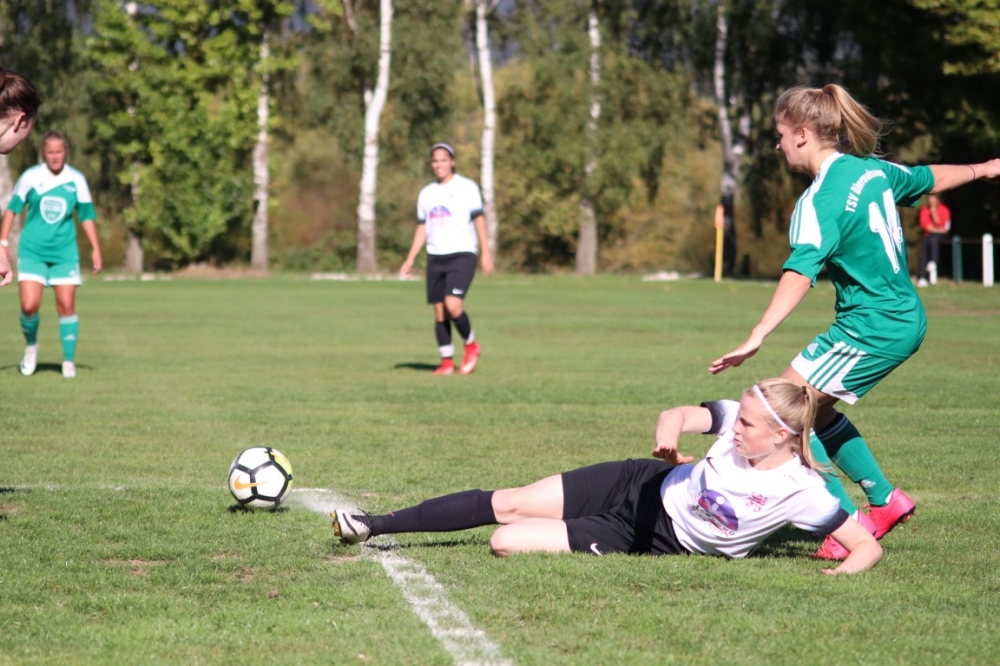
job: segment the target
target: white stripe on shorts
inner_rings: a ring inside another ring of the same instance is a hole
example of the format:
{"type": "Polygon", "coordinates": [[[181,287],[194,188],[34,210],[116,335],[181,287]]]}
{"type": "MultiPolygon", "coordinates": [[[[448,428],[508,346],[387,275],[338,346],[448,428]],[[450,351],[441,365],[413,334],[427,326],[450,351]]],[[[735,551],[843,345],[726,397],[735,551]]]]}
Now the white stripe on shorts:
{"type": "Polygon", "coordinates": [[[792,362],[792,367],[814,387],[825,394],[834,396],[849,404],[854,404],[858,399],[857,395],[845,388],[843,380],[866,352],[840,341],[834,344],[833,348],[815,359],[807,359],[800,353],[792,362]]]}

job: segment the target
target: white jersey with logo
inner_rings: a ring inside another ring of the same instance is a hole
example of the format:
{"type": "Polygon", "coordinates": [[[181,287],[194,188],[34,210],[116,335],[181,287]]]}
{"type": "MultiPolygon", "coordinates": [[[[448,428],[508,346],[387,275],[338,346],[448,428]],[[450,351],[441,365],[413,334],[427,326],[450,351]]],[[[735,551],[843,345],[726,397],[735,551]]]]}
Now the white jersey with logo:
{"type": "Polygon", "coordinates": [[[719,401],[703,405],[713,413],[713,429],[709,432],[719,437],[703,459],[697,463],[678,466],[664,480],[661,491],[664,508],[672,520],[677,539],[688,551],[737,558],[745,557],[768,536],[788,524],[823,537],[842,525],[847,516],[835,498],[826,490],[824,481],[819,474],[804,467],[797,456],[774,470],[756,470],[735,449],[732,428],[739,410],[739,402],[719,401]]]}
{"type": "Polygon", "coordinates": [[[426,246],[428,255],[445,255],[464,252],[476,253],[478,249],[478,240],[472,220],[483,212],[483,200],[478,186],[474,181],[454,173],[446,184],[435,182],[424,187],[419,194],[417,205],[417,217],[419,222],[426,225],[426,246]]]}

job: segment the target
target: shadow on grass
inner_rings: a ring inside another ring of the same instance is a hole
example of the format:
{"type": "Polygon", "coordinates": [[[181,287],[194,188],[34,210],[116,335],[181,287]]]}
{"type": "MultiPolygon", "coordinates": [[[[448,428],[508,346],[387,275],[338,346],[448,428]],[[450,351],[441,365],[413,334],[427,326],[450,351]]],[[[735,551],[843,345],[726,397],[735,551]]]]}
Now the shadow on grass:
{"type": "MultiPolygon", "coordinates": [[[[375,540],[366,542],[361,547],[382,552],[389,552],[404,551],[427,548],[451,548],[470,545],[471,544],[480,544],[484,545],[488,548],[488,541],[471,537],[468,539],[452,539],[440,541],[413,543],[398,543],[396,542],[386,543],[375,540]]],[[[353,548],[354,544],[342,544],[335,540],[333,545],[335,549],[344,548],[353,548]]]]}
{"type": "Polygon", "coordinates": [[[438,367],[432,364],[422,363],[397,363],[394,367],[394,369],[405,369],[429,372],[434,370],[438,367]]]}
{"type": "Polygon", "coordinates": [[[285,506],[281,506],[274,508],[257,509],[249,507],[237,503],[229,506],[227,510],[229,513],[243,515],[254,513],[264,513],[268,514],[283,513],[289,511],[289,507],[285,506]]]}
{"type": "Polygon", "coordinates": [[[810,553],[817,548],[822,542],[813,538],[805,532],[790,527],[786,527],[781,529],[766,540],[753,551],[750,557],[791,558],[801,558],[804,553],[810,553]]]}
{"type": "MultiPolygon", "coordinates": [[[[57,374],[61,374],[62,370],[62,363],[38,363],[34,374],[49,372],[57,374]]],[[[20,371],[20,363],[16,364],[11,364],[0,366],[0,372],[14,371],[12,370],[20,371]]],[[[77,371],[82,370],[93,371],[93,367],[88,365],[76,364],[77,371]]]]}

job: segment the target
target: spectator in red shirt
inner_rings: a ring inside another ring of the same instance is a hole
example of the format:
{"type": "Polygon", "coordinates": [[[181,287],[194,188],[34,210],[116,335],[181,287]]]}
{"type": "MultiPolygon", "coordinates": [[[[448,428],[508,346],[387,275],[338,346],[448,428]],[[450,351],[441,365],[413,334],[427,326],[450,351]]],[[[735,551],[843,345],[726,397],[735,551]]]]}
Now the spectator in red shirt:
{"type": "Polygon", "coordinates": [[[919,209],[919,224],[923,234],[919,258],[918,287],[924,287],[936,283],[939,261],[941,239],[950,231],[951,221],[951,214],[949,209],[942,203],[937,195],[931,194],[928,198],[927,204],[919,209]]]}

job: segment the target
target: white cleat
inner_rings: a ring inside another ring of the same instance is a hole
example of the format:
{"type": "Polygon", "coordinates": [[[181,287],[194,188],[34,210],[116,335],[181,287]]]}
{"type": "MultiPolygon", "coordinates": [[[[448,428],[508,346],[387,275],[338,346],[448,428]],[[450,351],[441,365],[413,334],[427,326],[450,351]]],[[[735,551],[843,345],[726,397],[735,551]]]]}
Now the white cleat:
{"type": "Polygon", "coordinates": [[[361,543],[367,541],[370,536],[371,532],[370,526],[363,521],[363,516],[354,515],[344,510],[336,509],[329,514],[332,519],[332,524],[335,535],[339,537],[342,544],[348,545],[361,543]]]}
{"type": "Polygon", "coordinates": [[[38,343],[26,346],[23,358],[20,365],[20,371],[23,376],[31,376],[35,372],[37,365],[38,343]]]}
{"type": "Polygon", "coordinates": [[[65,378],[76,378],[76,367],[74,361],[64,361],[62,364],[62,376],[65,378]]]}

